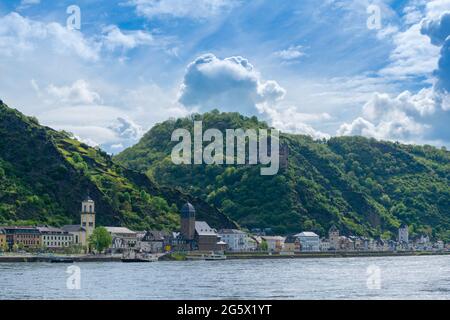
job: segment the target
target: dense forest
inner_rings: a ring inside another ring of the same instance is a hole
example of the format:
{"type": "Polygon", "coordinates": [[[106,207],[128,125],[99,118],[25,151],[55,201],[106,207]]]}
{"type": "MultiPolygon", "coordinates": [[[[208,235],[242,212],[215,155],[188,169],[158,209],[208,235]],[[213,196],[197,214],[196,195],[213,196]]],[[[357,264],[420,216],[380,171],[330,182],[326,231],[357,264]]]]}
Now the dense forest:
{"type": "Polygon", "coordinates": [[[395,239],[400,223],[408,223],[412,236],[424,234],[450,241],[450,151],[429,146],[415,146],[358,137],[338,137],[327,140],[314,140],[308,136],[288,134],[281,134],[281,143],[289,148],[288,166],[275,176],[261,176],[259,166],[239,165],[173,165],[170,156],[172,149],[177,142],[171,142],[171,133],[180,127],[192,131],[194,120],[203,120],[203,129],[214,128],[222,130],[236,128],[268,128],[267,124],[254,117],[248,118],[235,113],[221,113],[217,110],[202,115],[196,114],[186,118],[170,120],[155,126],[135,145],[115,157],[115,161],[133,170],[144,172],[159,184],[173,188],[178,188],[204,200],[222,210],[225,214],[245,228],[271,228],[276,233],[286,234],[306,230],[313,230],[324,236],[331,225],[335,224],[346,234],[352,234],[395,239]]]}
{"type": "Polygon", "coordinates": [[[127,169],[113,162],[109,155],[97,148],[90,147],[74,139],[69,133],[56,131],[40,125],[37,119],[26,116],[8,107],[0,101],[0,225],[9,224],[47,224],[56,226],[79,222],[79,212],[81,208],[81,200],[88,194],[96,201],[97,219],[99,225],[127,226],[136,230],[155,229],[176,230],[179,226],[179,210],[186,201],[190,201],[196,206],[198,216],[216,227],[235,227],[236,225],[215,208],[200,199],[167,187],[160,187],[143,174],[127,169]]]}

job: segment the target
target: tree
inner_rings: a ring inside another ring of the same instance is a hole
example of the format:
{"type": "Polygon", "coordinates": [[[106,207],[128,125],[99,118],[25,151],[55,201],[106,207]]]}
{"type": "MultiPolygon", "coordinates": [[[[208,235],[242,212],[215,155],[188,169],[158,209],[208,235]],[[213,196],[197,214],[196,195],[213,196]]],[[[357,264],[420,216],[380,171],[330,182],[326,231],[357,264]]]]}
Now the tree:
{"type": "Polygon", "coordinates": [[[112,238],[108,231],[103,227],[97,227],[89,238],[89,243],[90,247],[95,248],[96,251],[101,253],[102,252],[106,249],[110,247],[112,243],[112,238]]]}
{"type": "Polygon", "coordinates": [[[263,239],[260,245],[261,252],[262,251],[268,251],[268,245],[267,241],[263,239]]]}

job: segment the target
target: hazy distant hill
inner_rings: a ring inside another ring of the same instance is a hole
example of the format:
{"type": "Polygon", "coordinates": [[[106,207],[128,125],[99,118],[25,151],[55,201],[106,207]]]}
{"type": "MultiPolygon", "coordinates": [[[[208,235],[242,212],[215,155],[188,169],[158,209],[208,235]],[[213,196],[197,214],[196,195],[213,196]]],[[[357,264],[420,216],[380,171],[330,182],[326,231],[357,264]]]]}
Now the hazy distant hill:
{"type": "Polygon", "coordinates": [[[135,145],[115,157],[116,161],[132,169],[144,172],[161,184],[173,187],[179,187],[221,208],[223,212],[244,227],[253,228],[272,227],[275,232],[287,233],[313,229],[323,235],[333,223],[348,233],[395,238],[398,226],[402,223],[410,224],[413,235],[425,232],[450,240],[450,152],[428,146],[412,146],[357,137],[345,137],[333,138],[328,141],[315,141],[308,136],[282,134],[282,142],[290,147],[289,168],[275,176],[260,176],[258,166],[175,166],[170,160],[170,153],[175,143],[170,142],[172,130],[183,127],[192,131],[193,120],[203,120],[204,130],[208,128],[247,128],[268,127],[265,123],[258,121],[255,117],[247,118],[235,113],[221,113],[215,111],[177,120],[170,120],[155,126],[135,145]]]}
{"type": "Polygon", "coordinates": [[[68,133],[60,132],[41,126],[36,119],[24,115],[0,102],[0,224],[11,223],[46,223],[54,225],[69,223],[77,223],[79,219],[80,202],[88,192],[97,203],[97,219],[100,225],[125,225],[135,229],[153,228],[174,230],[179,226],[179,209],[184,202],[190,200],[197,208],[199,219],[204,219],[216,227],[229,227],[236,226],[227,217],[203,201],[169,188],[160,188],[144,175],[124,168],[114,163],[110,157],[102,151],[88,146],[70,137],[68,133]]]}

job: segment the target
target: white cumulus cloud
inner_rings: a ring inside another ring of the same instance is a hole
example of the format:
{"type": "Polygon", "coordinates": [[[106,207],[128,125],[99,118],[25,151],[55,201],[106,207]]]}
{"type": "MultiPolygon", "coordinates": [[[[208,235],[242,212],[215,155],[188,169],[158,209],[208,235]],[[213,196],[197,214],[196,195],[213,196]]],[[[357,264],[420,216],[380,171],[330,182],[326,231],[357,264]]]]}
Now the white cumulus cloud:
{"type": "Polygon", "coordinates": [[[128,32],[123,31],[115,25],[113,25],[103,28],[103,43],[105,47],[109,50],[114,50],[120,48],[126,50],[130,50],[142,45],[150,45],[154,43],[154,39],[151,33],[144,31],[140,30],[126,31],[128,32]]]}

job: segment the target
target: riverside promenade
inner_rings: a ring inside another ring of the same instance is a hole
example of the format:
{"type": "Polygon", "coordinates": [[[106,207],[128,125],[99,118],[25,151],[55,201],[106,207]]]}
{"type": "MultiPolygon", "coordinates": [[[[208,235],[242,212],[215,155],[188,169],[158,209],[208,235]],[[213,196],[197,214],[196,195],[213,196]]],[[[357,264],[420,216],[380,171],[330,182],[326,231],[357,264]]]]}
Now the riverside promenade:
{"type": "MultiPolygon", "coordinates": [[[[355,251],[347,252],[307,252],[291,254],[283,253],[285,254],[275,253],[271,254],[258,252],[250,252],[236,253],[226,252],[226,260],[241,260],[264,259],[301,259],[332,258],[377,257],[390,257],[413,256],[431,256],[450,255],[450,251],[422,251],[380,252],[376,251],[372,252],[364,251],[359,252],[355,251]]],[[[37,263],[35,262],[48,263],[62,261],[69,261],[74,263],[83,262],[121,262],[122,257],[119,255],[48,255],[17,254],[0,255],[0,263],[37,263]]],[[[165,261],[182,261],[186,260],[185,256],[174,259],[170,254],[168,255],[162,255],[159,259],[165,261]]]]}
{"type": "Polygon", "coordinates": [[[338,251],[334,252],[311,252],[289,253],[272,253],[272,254],[253,252],[232,253],[230,252],[226,253],[227,260],[246,259],[295,259],[318,258],[343,258],[366,257],[385,257],[408,256],[423,256],[446,255],[450,255],[450,251],[400,251],[396,252],[390,251],[350,251],[346,252],[342,251],[338,251]]]}
{"type": "Polygon", "coordinates": [[[27,263],[41,262],[48,263],[60,261],[86,262],[121,262],[121,256],[101,255],[38,255],[24,254],[22,255],[0,255],[0,263],[18,263],[22,262],[27,263]]]}

